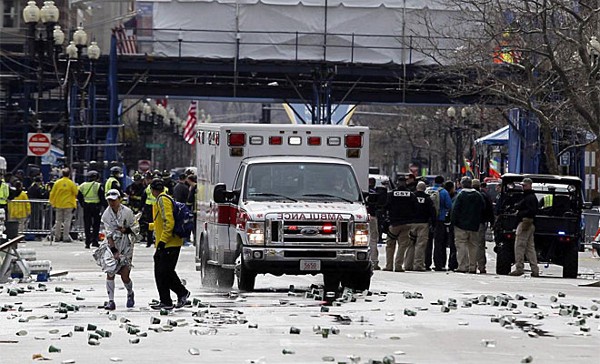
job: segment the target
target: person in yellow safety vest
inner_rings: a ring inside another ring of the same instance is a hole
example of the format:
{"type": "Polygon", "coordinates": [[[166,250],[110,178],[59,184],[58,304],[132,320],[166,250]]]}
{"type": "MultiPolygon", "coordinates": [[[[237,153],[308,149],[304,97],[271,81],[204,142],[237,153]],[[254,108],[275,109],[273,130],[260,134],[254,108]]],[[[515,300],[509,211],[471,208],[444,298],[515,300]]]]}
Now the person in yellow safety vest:
{"type": "Polygon", "coordinates": [[[0,176],[0,209],[4,210],[6,218],[8,218],[7,214],[8,214],[7,206],[10,194],[10,188],[8,183],[0,176]]]}
{"type": "Polygon", "coordinates": [[[106,181],[104,187],[104,191],[108,191],[112,189],[117,189],[122,196],[123,193],[119,179],[122,178],[122,170],[119,166],[114,166],[110,168],[111,175],[109,177],[106,181]]]}
{"type": "Polygon", "coordinates": [[[66,168],[62,170],[62,178],[57,180],[54,184],[50,192],[49,202],[55,210],[55,218],[54,237],[55,241],[72,242],[70,235],[70,231],[73,213],[77,206],[77,199],[78,189],[75,183],[69,178],[70,174],[70,169],[66,168]]]}
{"type": "Polygon", "coordinates": [[[96,170],[92,170],[87,173],[88,180],[79,186],[79,190],[77,198],[80,204],[83,208],[84,227],[85,239],[85,248],[88,249],[92,246],[97,247],[99,246],[98,239],[100,227],[102,207],[106,205],[105,201],[103,188],[100,182],[98,182],[99,174],[96,170]]]}
{"type": "Polygon", "coordinates": [[[543,198],[543,207],[552,207],[553,203],[553,195],[551,194],[547,195],[546,194],[543,198]]]}
{"type": "Polygon", "coordinates": [[[27,225],[27,221],[31,214],[31,207],[27,193],[23,190],[22,181],[15,181],[13,186],[16,190],[16,197],[9,202],[8,205],[9,216],[11,220],[18,220],[18,233],[24,233],[27,225]]]}

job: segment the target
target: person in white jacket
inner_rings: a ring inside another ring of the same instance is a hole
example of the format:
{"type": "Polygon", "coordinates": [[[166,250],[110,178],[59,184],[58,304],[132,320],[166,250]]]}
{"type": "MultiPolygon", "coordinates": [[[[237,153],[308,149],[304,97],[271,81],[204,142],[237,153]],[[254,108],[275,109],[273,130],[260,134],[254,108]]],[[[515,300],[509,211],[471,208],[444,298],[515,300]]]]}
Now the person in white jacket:
{"type": "Polygon", "coordinates": [[[100,263],[106,273],[107,273],[106,284],[109,301],[105,305],[105,309],[113,311],[116,307],[114,300],[115,282],[114,282],[116,274],[120,275],[125,287],[127,290],[127,300],[126,305],[129,309],[135,305],[134,297],[133,284],[130,278],[130,273],[132,266],[133,250],[139,231],[139,225],[131,209],[121,204],[121,195],[119,191],[115,189],[111,189],[106,194],[106,198],[108,202],[109,206],[104,212],[101,219],[103,224],[106,237],[104,247],[105,253],[102,255],[107,258],[100,263]]]}

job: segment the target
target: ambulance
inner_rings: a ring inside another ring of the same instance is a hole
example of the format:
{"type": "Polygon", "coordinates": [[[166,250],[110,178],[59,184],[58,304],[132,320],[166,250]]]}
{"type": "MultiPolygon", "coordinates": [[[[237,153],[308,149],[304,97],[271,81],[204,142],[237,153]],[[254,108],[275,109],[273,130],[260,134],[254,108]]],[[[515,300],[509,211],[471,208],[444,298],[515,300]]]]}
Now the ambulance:
{"type": "Polygon", "coordinates": [[[364,127],[325,125],[249,124],[201,124],[196,132],[197,172],[197,196],[196,269],[200,271],[202,285],[231,288],[237,275],[238,289],[252,292],[257,274],[285,275],[322,274],[326,289],[335,290],[341,285],[362,291],[369,288],[372,272],[369,256],[369,240],[368,217],[365,202],[368,192],[369,144],[369,129],[364,127]]]}

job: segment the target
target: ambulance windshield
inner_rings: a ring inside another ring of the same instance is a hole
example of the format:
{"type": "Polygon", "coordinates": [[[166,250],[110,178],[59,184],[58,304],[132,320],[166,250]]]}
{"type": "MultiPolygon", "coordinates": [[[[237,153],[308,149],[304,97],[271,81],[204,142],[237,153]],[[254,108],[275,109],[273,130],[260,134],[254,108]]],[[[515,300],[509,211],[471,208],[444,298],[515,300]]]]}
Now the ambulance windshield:
{"type": "Polygon", "coordinates": [[[341,201],[350,202],[361,202],[361,192],[351,167],[347,165],[342,165],[318,163],[266,163],[249,165],[245,185],[244,199],[258,201],[274,200],[291,201],[312,201],[335,202],[341,201]]]}

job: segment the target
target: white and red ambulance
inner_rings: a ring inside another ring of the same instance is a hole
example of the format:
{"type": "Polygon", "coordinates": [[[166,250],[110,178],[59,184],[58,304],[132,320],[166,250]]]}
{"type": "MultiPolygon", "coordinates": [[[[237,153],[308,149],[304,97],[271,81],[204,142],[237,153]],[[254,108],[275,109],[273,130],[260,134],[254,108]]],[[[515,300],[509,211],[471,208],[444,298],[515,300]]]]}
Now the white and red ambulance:
{"type": "Polygon", "coordinates": [[[234,274],[238,276],[238,289],[253,291],[257,274],[323,274],[326,287],[337,288],[341,281],[344,286],[362,290],[369,288],[371,273],[368,246],[368,216],[365,205],[364,191],[368,191],[369,143],[369,129],[364,127],[317,125],[257,124],[201,124],[196,134],[197,156],[197,233],[196,256],[197,270],[201,271],[202,285],[228,287],[233,286],[234,274]]]}

